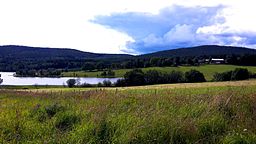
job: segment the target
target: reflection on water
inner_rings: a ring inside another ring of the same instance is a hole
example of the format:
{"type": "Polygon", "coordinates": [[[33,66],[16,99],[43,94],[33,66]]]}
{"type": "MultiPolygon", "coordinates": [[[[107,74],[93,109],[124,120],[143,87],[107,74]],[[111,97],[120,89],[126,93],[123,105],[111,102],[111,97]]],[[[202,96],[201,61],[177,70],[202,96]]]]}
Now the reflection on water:
{"type": "MultiPolygon", "coordinates": [[[[79,79],[77,78],[69,77],[53,78],[49,78],[31,77],[14,77],[14,73],[12,72],[0,72],[1,76],[1,77],[3,80],[2,86],[3,85],[63,85],[65,84],[66,86],[66,81],[69,79],[79,79]]],[[[84,82],[91,84],[96,84],[105,80],[109,80],[113,83],[117,81],[117,80],[121,78],[79,78],[81,83],[86,83],[84,82]]]]}

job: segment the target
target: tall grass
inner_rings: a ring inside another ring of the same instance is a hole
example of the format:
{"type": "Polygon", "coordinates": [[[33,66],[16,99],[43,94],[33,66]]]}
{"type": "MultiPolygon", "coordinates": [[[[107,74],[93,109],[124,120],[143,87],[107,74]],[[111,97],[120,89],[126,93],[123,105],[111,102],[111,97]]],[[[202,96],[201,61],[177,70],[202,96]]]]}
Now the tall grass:
{"type": "Polygon", "coordinates": [[[241,86],[239,87],[220,87],[208,88],[154,89],[98,90],[97,89],[80,92],[71,91],[61,92],[42,92],[29,91],[31,92],[8,90],[0,90],[0,143],[123,143],[171,143],[175,144],[180,143],[256,143],[256,86],[251,86],[247,87],[241,86]]]}

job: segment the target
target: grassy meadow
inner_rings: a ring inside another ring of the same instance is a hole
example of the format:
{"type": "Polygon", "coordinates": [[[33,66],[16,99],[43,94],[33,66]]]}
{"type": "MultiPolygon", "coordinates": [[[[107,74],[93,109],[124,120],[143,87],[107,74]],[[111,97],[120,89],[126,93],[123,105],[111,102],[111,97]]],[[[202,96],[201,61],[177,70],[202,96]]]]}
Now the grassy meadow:
{"type": "MultiPolygon", "coordinates": [[[[173,70],[175,70],[185,72],[190,70],[193,69],[197,70],[203,73],[206,79],[206,80],[210,81],[213,77],[214,73],[219,72],[219,73],[228,71],[233,70],[236,68],[246,68],[250,71],[252,72],[256,72],[256,67],[252,66],[244,66],[226,65],[204,65],[200,66],[188,66],[170,67],[156,67],[142,68],[142,69],[144,72],[150,70],[157,70],[163,72],[170,72],[173,70]]],[[[100,77],[100,75],[102,72],[103,71],[93,72],[76,71],[74,72],[64,72],[63,71],[62,76],[67,77],[100,77]]],[[[131,70],[132,69],[122,69],[118,70],[114,70],[115,74],[115,77],[123,77],[125,73],[131,70]]]]}
{"type": "Polygon", "coordinates": [[[47,89],[31,89],[27,90],[17,89],[0,89],[0,143],[82,143],[118,143],[122,144],[131,143],[196,143],[200,144],[209,143],[256,143],[256,80],[249,81],[210,83],[181,84],[159,85],[140,87],[114,88],[110,88],[98,89],[100,88],[72,89],[55,88],[47,89]]]}

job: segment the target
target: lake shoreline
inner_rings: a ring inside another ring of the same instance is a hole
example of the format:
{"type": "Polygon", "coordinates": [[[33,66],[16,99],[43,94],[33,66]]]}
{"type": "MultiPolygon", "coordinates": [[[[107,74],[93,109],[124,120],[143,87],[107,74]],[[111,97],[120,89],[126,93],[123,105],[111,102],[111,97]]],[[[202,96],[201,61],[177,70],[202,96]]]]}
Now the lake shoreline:
{"type": "Polygon", "coordinates": [[[95,85],[99,83],[103,83],[103,81],[108,80],[106,81],[111,81],[111,83],[115,83],[118,79],[122,79],[120,78],[106,78],[88,77],[17,77],[15,76],[15,72],[0,72],[1,76],[2,74],[3,83],[0,85],[13,86],[32,86],[36,85],[37,86],[41,85],[44,86],[48,85],[57,86],[64,86],[68,85],[66,84],[67,80],[71,79],[75,79],[78,83],[83,84],[88,84],[95,85]]]}

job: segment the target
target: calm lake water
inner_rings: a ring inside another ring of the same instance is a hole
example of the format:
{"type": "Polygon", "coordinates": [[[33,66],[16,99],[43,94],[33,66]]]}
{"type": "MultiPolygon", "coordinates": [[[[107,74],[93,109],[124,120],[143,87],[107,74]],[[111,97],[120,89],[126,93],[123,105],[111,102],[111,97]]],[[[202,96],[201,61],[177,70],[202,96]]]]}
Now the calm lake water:
{"type": "MultiPolygon", "coordinates": [[[[79,78],[70,77],[53,78],[37,77],[14,77],[14,72],[0,72],[1,76],[2,80],[3,78],[3,83],[0,85],[61,85],[65,84],[66,86],[66,81],[69,79],[77,79],[79,78]]],[[[81,83],[86,83],[84,82],[91,84],[96,84],[105,80],[109,80],[113,83],[117,81],[117,80],[121,78],[91,78],[85,77],[87,78],[80,78],[79,77],[81,83]]]]}

